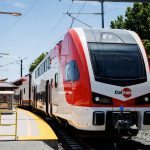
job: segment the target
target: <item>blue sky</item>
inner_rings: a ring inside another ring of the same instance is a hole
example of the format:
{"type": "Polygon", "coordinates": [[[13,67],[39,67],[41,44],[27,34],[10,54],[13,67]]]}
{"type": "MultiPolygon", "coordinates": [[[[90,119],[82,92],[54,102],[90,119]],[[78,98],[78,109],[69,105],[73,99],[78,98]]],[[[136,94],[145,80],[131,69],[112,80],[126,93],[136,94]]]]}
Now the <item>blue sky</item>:
{"type": "MultiPolygon", "coordinates": [[[[20,63],[19,61],[22,57],[23,61],[23,75],[28,74],[28,70],[31,63],[43,52],[49,51],[54,47],[57,42],[62,39],[69,28],[73,19],[62,13],[71,12],[83,12],[83,13],[88,12],[88,13],[95,12],[101,12],[101,6],[99,2],[72,2],[72,0],[61,0],[61,2],[58,0],[0,0],[0,11],[11,12],[18,12],[22,13],[22,16],[18,17],[8,15],[0,14],[0,53],[8,53],[11,55],[7,56],[0,57],[0,78],[9,78],[9,81],[14,81],[20,77],[20,63]],[[83,7],[82,11],[81,10],[82,6],[83,7]]],[[[120,3],[104,2],[105,22],[105,28],[109,28],[111,21],[116,19],[120,15],[124,15],[126,8],[133,5],[133,3],[120,3]]],[[[93,27],[97,28],[101,28],[101,15],[78,15],[77,19],[79,19],[93,27]]],[[[76,21],[75,20],[72,27],[86,27],[86,26],[76,21]]]]}

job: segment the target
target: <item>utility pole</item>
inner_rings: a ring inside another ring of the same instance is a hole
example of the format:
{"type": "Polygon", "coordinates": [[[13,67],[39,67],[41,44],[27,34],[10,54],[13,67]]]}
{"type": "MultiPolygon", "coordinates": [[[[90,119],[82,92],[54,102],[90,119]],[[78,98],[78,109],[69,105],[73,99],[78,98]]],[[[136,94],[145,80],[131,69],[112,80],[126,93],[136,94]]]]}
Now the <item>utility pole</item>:
{"type": "Polygon", "coordinates": [[[31,87],[32,77],[31,73],[29,73],[29,106],[31,106],[31,87]]]}
{"type": "Polygon", "coordinates": [[[21,58],[20,62],[21,61],[20,71],[21,75],[22,78],[22,71],[23,69],[22,64],[23,60],[21,58]]]}
{"type": "Polygon", "coordinates": [[[101,2],[101,17],[102,15],[101,20],[101,27],[104,28],[104,1],[106,0],[72,0],[75,1],[96,1],[101,2]]]}
{"type": "Polygon", "coordinates": [[[101,16],[102,20],[101,19],[102,22],[102,28],[104,28],[104,1],[102,0],[101,3],[101,14],[102,18],[101,16]]]}
{"type": "Polygon", "coordinates": [[[24,76],[23,75],[23,60],[28,58],[26,57],[22,58],[18,57],[20,59],[16,62],[20,62],[20,77],[24,76]]]}

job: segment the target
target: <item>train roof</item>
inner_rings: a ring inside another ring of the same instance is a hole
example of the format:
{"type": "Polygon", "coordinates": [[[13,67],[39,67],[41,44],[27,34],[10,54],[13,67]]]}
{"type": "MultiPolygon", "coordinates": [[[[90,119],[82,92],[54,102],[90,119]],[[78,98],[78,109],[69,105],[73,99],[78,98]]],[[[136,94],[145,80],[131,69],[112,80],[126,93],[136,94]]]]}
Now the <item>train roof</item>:
{"type": "Polygon", "coordinates": [[[121,43],[136,44],[136,41],[132,35],[131,32],[133,33],[132,31],[121,29],[107,29],[91,28],[74,28],[77,32],[81,30],[83,30],[86,38],[87,42],[94,42],[111,43],[121,43]]]}
{"type": "MultiPolygon", "coordinates": [[[[111,43],[121,43],[136,44],[136,41],[132,35],[131,32],[133,33],[132,31],[121,29],[108,29],[92,28],[72,28],[68,31],[70,32],[71,30],[75,30],[76,32],[80,34],[80,31],[84,31],[82,33],[84,32],[86,39],[87,42],[94,42],[111,43]]],[[[34,70],[32,73],[35,72],[36,69],[49,57],[52,52],[53,49],[54,49],[58,46],[55,46],[51,51],[49,51],[47,55],[45,57],[38,65],[34,70]]]]}

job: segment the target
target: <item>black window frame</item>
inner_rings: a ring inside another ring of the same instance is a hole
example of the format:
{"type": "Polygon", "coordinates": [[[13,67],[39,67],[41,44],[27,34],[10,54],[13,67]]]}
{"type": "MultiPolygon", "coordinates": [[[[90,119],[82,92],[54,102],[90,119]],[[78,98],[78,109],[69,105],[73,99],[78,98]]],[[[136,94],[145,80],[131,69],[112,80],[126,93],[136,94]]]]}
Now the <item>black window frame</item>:
{"type": "Polygon", "coordinates": [[[71,60],[67,65],[66,63],[65,70],[65,80],[66,82],[75,81],[79,81],[80,77],[80,74],[78,66],[76,61],[75,60],[71,60]]]}
{"type": "Polygon", "coordinates": [[[137,44],[133,44],[119,43],[104,43],[90,42],[89,41],[88,46],[90,57],[91,62],[92,66],[95,79],[97,81],[104,83],[115,85],[122,86],[126,86],[133,85],[145,82],[147,81],[146,68],[145,66],[143,57],[139,47],[137,44]],[[132,45],[136,45],[137,47],[137,49],[139,53],[139,57],[141,61],[143,72],[143,78],[130,79],[128,78],[129,79],[121,78],[123,79],[119,78],[117,78],[119,79],[110,77],[106,78],[108,77],[98,76],[96,74],[95,65],[93,61],[92,50],[90,48],[90,43],[103,44],[117,44],[132,45]]]}
{"type": "Polygon", "coordinates": [[[55,88],[59,87],[58,86],[58,73],[55,73],[55,88]]]}

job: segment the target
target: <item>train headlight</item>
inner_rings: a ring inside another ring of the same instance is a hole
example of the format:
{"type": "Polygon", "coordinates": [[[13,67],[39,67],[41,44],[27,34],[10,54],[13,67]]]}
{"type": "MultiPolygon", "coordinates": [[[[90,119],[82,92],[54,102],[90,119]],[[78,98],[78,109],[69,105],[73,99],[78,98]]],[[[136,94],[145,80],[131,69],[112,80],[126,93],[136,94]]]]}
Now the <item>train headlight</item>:
{"type": "Polygon", "coordinates": [[[118,43],[122,43],[124,42],[119,39],[121,38],[118,38],[115,34],[111,33],[102,33],[101,40],[101,42],[110,42],[115,43],[113,42],[118,43]]]}
{"type": "Polygon", "coordinates": [[[150,94],[147,94],[136,98],[135,101],[135,105],[141,105],[150,104],[150,94]]]}
{"type": "Polygon", "coordinates": [[[149,97],[145,97],[144,99],[146,103],[147,102],[149,101],[149,97]]]}
{"type": "Polygon", "coordinates": [[[100,98],[99,97],[95,97],[95,101],[98,102],[100,101],[100,98]]]}
{"type": "Polygon", "coordinates": [[[99,94],[93,92],[92,95],[93,99],[93,103],[96,104],[101,104],[108,105],[112,105],[112,98],[110,98],[110,97],[99,94]]]}

